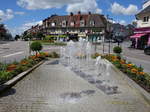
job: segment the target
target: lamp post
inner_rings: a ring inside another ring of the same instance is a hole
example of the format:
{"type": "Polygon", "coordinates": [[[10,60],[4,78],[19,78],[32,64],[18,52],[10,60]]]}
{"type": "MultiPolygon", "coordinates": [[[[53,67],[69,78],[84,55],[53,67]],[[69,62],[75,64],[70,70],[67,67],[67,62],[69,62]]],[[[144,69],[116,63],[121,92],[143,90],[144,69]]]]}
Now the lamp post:
{"type": "Polygon", "coordinates": [[[104,38],[105,34],[104,32],[105,32],[103,29],[102,33],[102,37],[103,49],[103,55],[105,52],[105,36],[104,38]]]}
{"type": "Polygon", "coordinates": [[[113,22],[113,18],[109,18],[109,15],[107,15],[107,20],[112,20],[112,22],[107,21],[109,22],[107,22],[108,34],[109,43],[108,48],[108,52],[110,55],[111,51],[111,41],[113,28],[112,26],[113,22]]]}

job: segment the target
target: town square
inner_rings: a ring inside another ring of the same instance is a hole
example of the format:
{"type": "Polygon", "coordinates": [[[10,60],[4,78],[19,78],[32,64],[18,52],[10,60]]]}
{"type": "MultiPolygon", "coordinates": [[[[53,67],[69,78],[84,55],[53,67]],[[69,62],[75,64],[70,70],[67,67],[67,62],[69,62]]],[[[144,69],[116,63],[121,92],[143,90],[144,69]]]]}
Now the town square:
{"type": "Polygon", "coordinates": [[[150,0],[134,0],[130,1],[112,0],[54,0],[16,0],[10,1],[6,0],[2,0],[0,6],[0,112],[150,112],[150,0]]]}

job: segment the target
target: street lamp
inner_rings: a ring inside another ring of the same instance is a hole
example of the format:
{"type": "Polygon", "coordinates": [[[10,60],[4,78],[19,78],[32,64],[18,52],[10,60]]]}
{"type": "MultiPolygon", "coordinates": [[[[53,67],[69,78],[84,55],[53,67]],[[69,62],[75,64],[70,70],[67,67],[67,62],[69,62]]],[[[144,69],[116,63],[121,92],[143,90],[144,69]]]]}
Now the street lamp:
{"type": "Polygon", "coordinates": [[[102,36],[103,49],[103,55],[105,51],[105,31],[103,30],[101,34],[102,36]]]}
{"type": "Polygon", "coordinates": [[[113,23],[113,19],[114,18],[109,18],[109,15],[107,15],[107,20],[110,20],[112,21],[112,22],[110,22],[108,21],[107,24],[109,36],[108,34],[109,37],[107,38],[109,39],[108,52],[110,55],[111,51],[111,44],[110,46],[111,42],[112,34],[113,29],[112,25],[113,23]]]}

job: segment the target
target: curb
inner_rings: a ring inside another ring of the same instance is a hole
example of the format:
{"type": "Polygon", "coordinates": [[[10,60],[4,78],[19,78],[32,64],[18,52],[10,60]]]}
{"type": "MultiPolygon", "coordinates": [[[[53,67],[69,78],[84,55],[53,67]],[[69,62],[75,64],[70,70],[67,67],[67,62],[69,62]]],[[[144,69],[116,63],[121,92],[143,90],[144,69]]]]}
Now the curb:
{"type": "Polygon", "coordinates": [[[19,81],[24,78],[24,77],[30,73],[38,67],[44,63],[44,61],[41,61],[41,62],[31,68],[26,71],[23,72],[19,74],[15,77],[12,79],[1,85],[0,86],[0,93],[1,93],[7,89],[12,87],[14,85],[19,81]]]}
{"type": "Polygon", "coordinates": [[[124,73],[117,68],[110,62],[107,60],[106,61],[110,63],[113,70],[115,70],[118,74],[119,72],[119,76],[120,74],[122,78],[123,77],[124,80],[127,81],[130,87],[135,88],[136,92],[139,93],[150,105],[150,94],[135,82],[131,79],[124,73]]]}

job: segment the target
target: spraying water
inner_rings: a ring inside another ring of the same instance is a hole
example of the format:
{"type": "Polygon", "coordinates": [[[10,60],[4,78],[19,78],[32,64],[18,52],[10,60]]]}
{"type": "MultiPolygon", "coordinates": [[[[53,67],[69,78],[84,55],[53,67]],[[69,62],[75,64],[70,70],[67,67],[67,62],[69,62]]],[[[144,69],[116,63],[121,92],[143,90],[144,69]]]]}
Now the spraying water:
{"type": "Polygon", "coordinates": [[[60,50],[61,55],[60,53],[61,58],[60,59],[62,64],[66,66],[70,69],[76,72],[77,74],[78,75],[86,80],[90,83],[95,84],[97,88],[101,89],[103,91],[108,94],[112,93],[116,93],[118,87],[114,86],[110,77],[111,75],[110,76],[111,65],[105,60],[100,57],[102,56],[98,56],[95,61],[93,58],[92,60],[91,56],[94,50],[93,51],[93,47],[91,43],[86,41],[85,39],[79,38],[79,42],[73,42],[72,40],[68,42],[66,47],[62,47],[60,50]],[[93,73],[91,70],[94,67],[93,73]],[[93,74],[90,74],[91,73],[93,74]]]}

